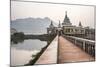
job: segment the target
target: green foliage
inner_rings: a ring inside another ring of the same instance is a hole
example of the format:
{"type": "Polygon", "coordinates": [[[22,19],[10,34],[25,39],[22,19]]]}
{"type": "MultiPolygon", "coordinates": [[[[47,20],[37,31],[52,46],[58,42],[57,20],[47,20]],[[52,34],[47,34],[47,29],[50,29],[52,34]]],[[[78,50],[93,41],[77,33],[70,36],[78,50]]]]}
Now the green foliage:
{"type": "Polygon", "coordinates": [[[23,42],[24,40],[24,36],[25,36],[23,32],[16,32],[18,33],[13,33],[15,34],[11,35],[11,42],[15,43],[16,44],[19,42],[23,42]]]}

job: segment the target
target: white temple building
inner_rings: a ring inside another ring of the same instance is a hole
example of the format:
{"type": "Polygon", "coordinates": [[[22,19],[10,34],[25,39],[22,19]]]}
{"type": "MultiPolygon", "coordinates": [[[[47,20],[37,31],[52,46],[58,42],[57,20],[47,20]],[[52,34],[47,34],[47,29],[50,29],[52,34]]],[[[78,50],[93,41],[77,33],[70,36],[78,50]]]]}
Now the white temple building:
{"type": "Polygon", "coordinates": [[[60,34],[61,36],[61,34],[75,36],[79,36],[87,38],[87,37],[93,39],[96,39],[94,37],[92,38],[88,35],[91,35],[91,32],[93,37],[95,34],[94,30],[95,31],[94,29],[90,29],[86,27],[83,27],[81,21],[79,21],[79,26],[72,25],[72,23],[71,23],[69,18],[67,14],[67,10],[65,13],[65,17],[61,25],[60,20],[58,26],[59,27],[56,27],[54,26],[52,20],[50,25],[47,29],[47,34],[60,34]],[[90,37],[88,37],[88,36],[89,36],[90,37]]]}
{"type": "Polygon", "coordinates": [[[81,22],[79,22],[79,26],[78,27],[73,25],[72,24],[70,21],[69,17],[67,16],[67,12],[66,12],[64,20],[62,24],[62,30],[63,34],[70,35],[80,35],[78,34],[83,35],[85,34],[85,28],[83,28],[81,22]]]}

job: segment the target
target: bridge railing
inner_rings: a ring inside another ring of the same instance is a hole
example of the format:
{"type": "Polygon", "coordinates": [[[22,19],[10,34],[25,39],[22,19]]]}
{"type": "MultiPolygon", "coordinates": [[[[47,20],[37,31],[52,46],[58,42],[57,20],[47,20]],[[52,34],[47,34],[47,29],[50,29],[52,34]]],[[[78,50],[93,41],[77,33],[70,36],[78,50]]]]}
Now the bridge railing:
{"type": "Polygon", "coordinates": [[[62,35],[77,46],[79,47],[86,52],[92,56],[95,57],[95,41],[82,38],[71,36],[70,36],[62,35]]]}

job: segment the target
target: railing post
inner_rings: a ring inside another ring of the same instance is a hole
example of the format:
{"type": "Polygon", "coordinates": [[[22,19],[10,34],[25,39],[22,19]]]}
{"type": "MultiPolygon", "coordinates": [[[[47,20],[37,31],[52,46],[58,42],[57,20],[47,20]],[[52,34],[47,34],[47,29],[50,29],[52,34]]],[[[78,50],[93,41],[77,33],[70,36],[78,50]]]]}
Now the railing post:
{"type": "Polygon", "coordinates": [[[91,55],[95,57],[95,48],[93,44],[92,46],[92,51],[91,55]]]}
{"type": "Polygon", "coordinates": [[[76,39],[74,39],[74,43],[76,46],[76,39]]]}
{"type": "Polygon", "coordinates": [[[85,52],[85,41],[83,41],[83,49],[85,52]]]}

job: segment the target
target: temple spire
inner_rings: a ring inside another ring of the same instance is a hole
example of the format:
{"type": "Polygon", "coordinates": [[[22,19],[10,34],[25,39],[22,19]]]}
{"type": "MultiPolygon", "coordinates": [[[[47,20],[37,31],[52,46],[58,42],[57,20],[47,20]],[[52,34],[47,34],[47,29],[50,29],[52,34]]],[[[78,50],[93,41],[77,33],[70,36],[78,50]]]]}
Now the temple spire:
{"type": "Polygon", "coordinates": [[[67,11],[65,11],[65,15],[64,22],[66,23],[70,23],[70,21],[67,15],[67,11]]]}
{"type": "Polygon", "coordinates": [[[51,25],[53,25],[53,22],[51,20],[51,25]]]}
{"type": "Polygon", "coordinates": [[[62,26],[71,26],[72,25],[68,16],[67,15],[67,11],[65,11],[65,15],[64,20],[62,24],[62,26]]]}
{"type": "Polygon", "coordinates": [[[51,23],[49,27],[52,28],[54,28],[53,22],[51,20],[51,23]]]}
{"type": "Polygon", "coordinates": [[[58,27],[60,28],[61,26],[60,21],[59,19],[59,23],[58,27]]]}
{"type": "Polygon", "coordinates": [[[65,15],[67,16],[67,11],[65,11],[65,15]]]}
{"type": "Polygon", "coordinates": [[[82,27],[81,21],[79,21],[79,27],[82,27]]]}

